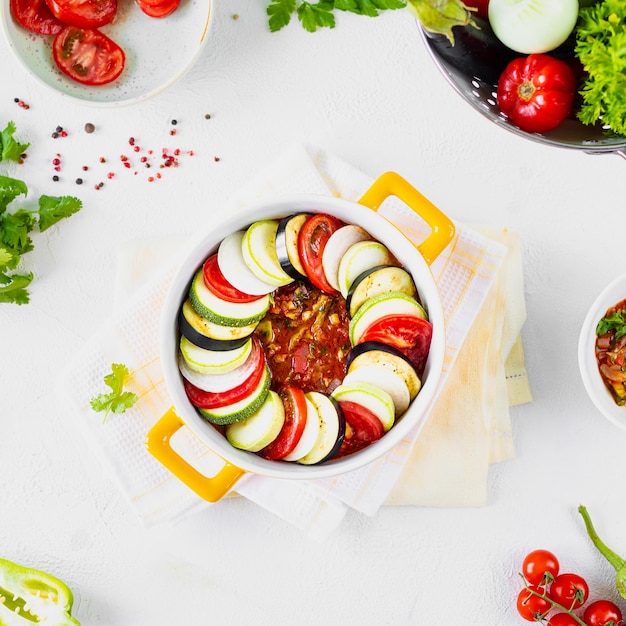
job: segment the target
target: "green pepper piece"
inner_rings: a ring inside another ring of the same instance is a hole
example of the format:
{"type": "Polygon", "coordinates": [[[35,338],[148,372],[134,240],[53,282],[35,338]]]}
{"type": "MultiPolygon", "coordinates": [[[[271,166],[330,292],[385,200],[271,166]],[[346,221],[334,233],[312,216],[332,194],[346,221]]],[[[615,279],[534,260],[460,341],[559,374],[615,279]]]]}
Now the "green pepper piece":
{"type": "Polygon", "coordinates": [[[604,544],[597,534],[586,509],[582,504],[577,508],[583,518],[587,532],[593,543],[599,551],[613,567],[616,571],[616,577],[615,582],[617,591],[621,597],[626,599],[626,560],[619,556],[604,544]]]}
{"type": "Polygon", "coordinates": [[[8,560],[0,558],[0,626],[27,626],[31,624],[48,624],[52,626],[80,626],[80,622],[71,616],[73,601],[72,591],[61,581],[55,577],[42,571],[16,564],[8,560]]]}

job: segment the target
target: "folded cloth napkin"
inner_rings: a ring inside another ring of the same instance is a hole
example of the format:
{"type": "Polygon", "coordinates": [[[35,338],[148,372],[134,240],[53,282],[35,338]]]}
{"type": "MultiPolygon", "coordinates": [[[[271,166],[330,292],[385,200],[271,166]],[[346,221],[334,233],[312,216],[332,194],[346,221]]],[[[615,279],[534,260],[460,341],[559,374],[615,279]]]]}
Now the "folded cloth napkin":
{"type": "MultiPolygon", "coordinates": [[[[510,251],[515,245],[515,236],[500,232],[501,241],[459,224],[453,241],[431,266],[442,300],[446,322],[446,348],[444,370],[433,407],[433,418],[422,433],[426,446],[414,446],[420,440],[418,427],[382,459],[360,469],[331,479],[307,480],[283,480],[247,474],[237,483],[235,491],[319,539],[325,537],[338,526],[350,507],[371,516],[384,504],[435,504],[445,506],[484,504],[485,468],[490,462],[512,456],[504,364],[504,359],[517,347],[516,376],[525,402],[523,355],[516,342],[525,316],[521,280],[510,281],[518,265],[510,251]],[[479,349],[484,371],[496,364],[495,372],[472,371],[472,379],[463,379],[455,365],[478,319],[491,317],[497,313],[498,332],[490,336],[489,350],[479,349]],[[457,373],[462,390],[476,389],[480,396],[471,413],[454,401],[446,389],[454,384],[457,373]],[[472,434],[479,433],[482,442],[472,459],[467,454],[464,465],[456,463],[460,448],[466,451],[464,436],[470,422],[472,434]],[[472,465],[479,470],[472,472],[472,497],[467,497],[469,486],[455,487],[461,472],[464,477],[472,465]],[[498,402],[489,391],[494,380],[499,383],[498,402]],[[514,291],[514,315],[507,307],[509,291],[514,291]],[[432,456],[440,457],[433,466],[432,456]],[[512,271],[502,272],[510,264],[512,271]]],[[[57,392],[95,453],[113,473],[146,526],[180,520],[189,513],[212,506],[187,488],[145,450],[143,443],[149,429],[171,405],[159,361],[159,319],[166,295],[185,248],[184,241],[172,239],[158,243],[159,268],[153,263],[156,247],[151,245],[123,249],[123,267],[128,268],[131,257],[135,272],[120,274],[118,283],[119,305],[113,317],[78,352],[58,378],[57,392]],[[138,402],[123,415],[111,415],[103,425],[101,416],[90,408],[90,398],[107,390],[102,381],[114,362],[126,363],[132,374],[127,386],[139,396],[138,402]]],[[[368,189],[373,179],[334,156],[309,146],[295,146],[261,173],[225,207],[212,207],[210,228],[219,218],[255,200],[285,193],[314,193],[356,200],[368,189]]],[[[222,462],[185,427],[172,438],[173,447],[203,474],[212,475],[222,462]]],[[[378,211],[418,244],[427,235],[430,228],[397,198],[389,198],[378,211]]]]}

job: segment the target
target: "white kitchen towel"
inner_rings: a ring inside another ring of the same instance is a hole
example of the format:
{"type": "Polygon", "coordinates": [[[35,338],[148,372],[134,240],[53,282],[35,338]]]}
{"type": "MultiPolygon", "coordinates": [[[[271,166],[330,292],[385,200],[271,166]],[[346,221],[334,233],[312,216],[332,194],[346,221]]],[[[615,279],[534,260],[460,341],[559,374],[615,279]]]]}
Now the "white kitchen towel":
{"type": "MultiPolygon", "coordinates": [[[[59,377],[58,393],[95,452],[113,472],[136,511],[146,525],[178,520],[192,511],[211,506],[186,487],[148,453],[144,446],[146,433],[171,405],[160,366],[159,343],[160,315],[168,289],[185,248],[180,241],[170,241],[171,254],[156,274],[149,277],[140,266],[134,279],[146,280],[140,289],[132,285],[136,295],[118,308],[110,321],[83,346],[59,377]],[[113,362],[126,364],[133,373],[127,387],[139,395],[137,404],[122,415],[112,415],[102,424],[102,416],[90,409],[90,398],[109,390],[102,383],[113,362]]],[[[383,458],[363,468],[335,478],[311,481],[292,481],[247,475],[236,484],[236,492],[318,538],[323,538],[340,523],[349,507],[372,516],[386,500],[410,456],[419,432],[416,428],[411,434],[383,458]]],[[[497,277],[508,248],[474,230],[457,224],[457,233],[453,241],[431,267],[441,295],[446,321],[446,348],[444,370],[439,389],[443,388],[465,339],[497,277]]],[[[374,180],[333,155],[311,147],[295,146],[263,171],[225,207],[208,206],[211,219],[204,232],[224,216],[255,200],[286,193],[314,193],[358,200],[374,180]]],[[[186,427],[172,439],[174,448],[203,474],[212,475],[221,462],[186,427]]],[[[389,198],[378,211],[417,244],[429,234],[430,228],[397,198],[389,198]]],[[[439,206],[443,211],[453,217],[454,207],[439,206]]],[[[418,188],[420,181],[410,181],[418,188]]]]}

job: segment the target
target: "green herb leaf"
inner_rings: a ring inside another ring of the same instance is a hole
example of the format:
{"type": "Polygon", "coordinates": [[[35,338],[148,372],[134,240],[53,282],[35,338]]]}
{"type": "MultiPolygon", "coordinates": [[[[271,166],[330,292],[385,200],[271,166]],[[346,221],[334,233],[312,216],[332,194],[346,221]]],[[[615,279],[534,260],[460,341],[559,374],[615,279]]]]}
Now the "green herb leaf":
{"type": "Polygon", "coordinates": [[[82,208],[82,202],[78,198],[70,196],[64,196],[58,197],[43,195],[39,198],[39,230],[43,232],[63,218],[68,217],[77,212],[82,208]]]}
{"type": "Polygon", "coordinates": [[[111,393],[101,394],[92,398],[90,404],[93,410],[99,412],[105,412],[103,423],[111,413],[119,414],[123,413],[137,402],[139,396],[129,391],[124,391],[124,385],[129,375],[129,369],[122,364],[112,363],[112,372],[104,377],[104,383],[111,389],[111,393]]]}
{"type": "Polygon", "coordinates": [[[31,144],[22,144],[15,140],[13,136],[16,130],[14,122],[10,121],[4,130],[0,132],[0,160],[12,160],[17,162],[29,146],[31,144]]]}
{"type": "Polygon", "coordinates": [[[292,15],[296,10],[296,0],[272,0],[271,4],[267,8],[267,13],[269,17],[269,27],[271,32],[275,32],[289,24],[292,15]]]}
{"type": "MultiPolygon", "coordinates": [[[[12,252],[3,247],[0,247],[0,271],[5,269],[9,267],[9,266],[13,260],[14,256],[12,252]]],[[[2,283],[2,279],[3,275],[0,273],[0,284],[2,283]]]]}
{"type": "Polygon", "coordinates": [[[28,192],[28,188],[24,182],[10,177],[0,175],[0,215],[4,212],[9,204],[16,198],[21,195],[27,196],[28,192]]]}
{"type": "Polygon", "coordinates": [[[33,281],[33,273],[22,275],[15,274],[7,276],[6,274],[0,274],[0,303],[28,304],[29,300],[29,295],[26,287],[33,281]]]}
{"type": "Polygon", "coordinates": [[[596,327],[596,334],[599,336],[603,335],[611,331],[614,331],[614,339],[616,340],[626,335],[626,310],[621,309],[602,318],[598,323],[596,327]]]}
{"type": "Polygon", "coordinates": [[[335,28],[335,19],[332,13],[333,7],[333,2],[319,2],[315,4],[307,2],[302,2],[297,10],[297,16],[305,30],[311,32],[315,32],[320,27],[324,27],[335,28]]]}

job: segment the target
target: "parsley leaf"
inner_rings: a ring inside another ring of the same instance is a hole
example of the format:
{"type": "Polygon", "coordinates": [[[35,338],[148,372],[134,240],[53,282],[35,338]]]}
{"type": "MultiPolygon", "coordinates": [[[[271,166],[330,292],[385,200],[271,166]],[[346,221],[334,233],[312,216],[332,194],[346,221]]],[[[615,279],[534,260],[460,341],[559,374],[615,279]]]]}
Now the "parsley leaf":
{"type": "Polygon", "coordinates": [[[598,323],[596,327],[596,334],[599,336],[603,335],[611,331],[615,331],[614,340],[616,340],[626,335],[626,309],[620,309],[602,318],[598,323]]]}
{"type": "Polygon", "coordinates": [[[311,32],[315,32],[318,27],[324,27],[335,28],[335,19],[332,13],[333,8],[333,2],[320,2],[315,4],[308,2],[302,2],[297,10],[297,16],[305,30],[311,32]]]}
{"type": "Polygon", "coordinates": [[[17,162],[30,144],[22,144],[15,140],[13,136],[16,130],[14,122],[10,121],[4,130],[0,132],[0,160],[12,160],[17,162]]]}
{"type": "Polygon", "coordinates": [[[271,32],[275,32],[289,24],[292,15],[296,10],[296,0],[272,0],[271,4],[267,8],[267,13],[269,17],[269,27],[271,32]]]}
{"type": "Polygon", "coordinates": [[[25,304],[29,302],[29,295],[26,287],[33,281],[33,274],[21,275],[15,274],[8,276],[4,274],[0,273],[0,303],[4,303],[25,304]]]}
{"type": "Polygon", "coordinates": [[[0,215],[4,212],[9,204],[16,198],[21,195],[27,196],[28,190],[26,184],[22,181],[5,176],[0,176],[0,215]]]}
{"type": "Polygon", "coordinates": [[[19,256],[28,252],[34,249],[29,233],[31,232],[34,226],[35,220],[31,212],[25,211],[20,209],[14,213],[7,213],[2,217],[2,221],[0,225],[0,241],[6,246],[8,246],[13,254],[19,256]]]}
{"type": "Polygon", "coordinates": [[[122,364],[112,363],[112,372],[104,377],[104,382],[112,391],[105,394],[101,394],[91,399],[90,404],[93,410],[99,412],[105,412],[103,424],[111,413],[119,414],[123,413],[137,402],[139,396],[129,391],[124,391],[124,385],[129,375],[129,369],[122,364]]]}
{"type": "Polygon", "coordinates": [[[39,199],[39,231],[43,232],[63,218],[68,217],[77,212],[82,208],[82,202],[77,198],[70,196],[55,197],[53,196],[42,195],[39,199]]]}

